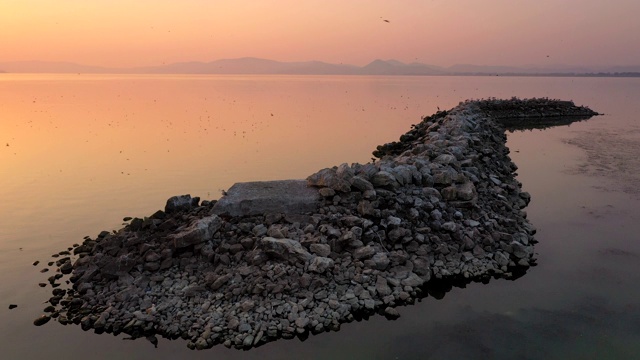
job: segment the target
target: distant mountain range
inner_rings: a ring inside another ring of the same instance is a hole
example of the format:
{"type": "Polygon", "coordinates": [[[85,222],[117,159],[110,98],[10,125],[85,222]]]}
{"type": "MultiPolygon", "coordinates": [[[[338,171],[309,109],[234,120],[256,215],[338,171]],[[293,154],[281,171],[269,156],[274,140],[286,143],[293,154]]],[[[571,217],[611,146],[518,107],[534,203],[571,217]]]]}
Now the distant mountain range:
{"type": "Polygon", "coordinates": [[[249,57],[244,58],[215,60],[210,62],[182,62],[159,66],[123,68],[116,68],[89,66],[66,62],[25,61],[19,62],[0,62],[0,72],[17,73],[77,73],[118,74],[289,74],[312,75],[521,75],[540,76],[544,75],[565,76],[640,76],[640,66],[585,67],[564,65],[532,66],[517,67],[513,66],[491,66],[464,64],[459,64],[448,67],[443,67],[415,62],[411,63],[405,63],[395,60],[375,60],[364,66],[359,66],[344,64],[334,64],[318,61],[294,62],[285,62],[249,57]]]}

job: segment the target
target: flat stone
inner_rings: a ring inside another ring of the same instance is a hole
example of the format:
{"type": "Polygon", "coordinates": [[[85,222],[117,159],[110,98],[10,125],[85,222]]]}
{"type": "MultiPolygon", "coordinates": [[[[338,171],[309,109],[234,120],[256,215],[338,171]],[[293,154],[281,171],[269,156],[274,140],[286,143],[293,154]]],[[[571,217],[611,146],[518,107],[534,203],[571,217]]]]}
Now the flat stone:
{"type": "Polygon", "coordinates": [[[247,182],[234,184],[220,200],[213,207],[213,213],[220,215],[237,216],[250,216],[268,213],[298,214],[316,211],[320,204],[320,196],[317,189],[307,186],[307,180],[283,180],[277,181],[247,182]]]}

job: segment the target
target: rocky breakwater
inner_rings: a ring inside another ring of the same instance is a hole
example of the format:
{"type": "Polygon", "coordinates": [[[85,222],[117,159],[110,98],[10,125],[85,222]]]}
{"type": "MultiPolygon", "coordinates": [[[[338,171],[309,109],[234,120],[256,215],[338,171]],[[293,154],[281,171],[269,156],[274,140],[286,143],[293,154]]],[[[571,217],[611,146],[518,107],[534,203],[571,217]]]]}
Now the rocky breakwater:
{"type": "Polygon", "coordinates": [[[55,288],[45,318],[53,317],[61,324],[75,323],[97,332],[122,333],[157,341],[154,335],[186,339],[190,348],[204,349],[219,344],[247,349],[273,340],[339,329],[341,324],[372,313],[399,316],[395,307],[422,297],[436,280],[485,280],[491,277],[513,277],[515,269],[528,267],[536,263],[534,229],[523,210],[531,199],[514,177],[516,168],[509,158],[503,126],[496,114],[550,116],[590,116],[596,113],[571,103],[545,99],[469,101],[426,118],[395,142],[378,147],[374,154],[379,160],[366,164],[346,164],[318,171],[306,180],[236,184],[220,201],[204,201],[185,195],[168,199],[165,209],[142,219],[136,218],[119,231],[103,232],[73,248],[73,255],[59,260],[61,273],[48,279],[54,288],[67,275],[72,286],[55,288]]]}

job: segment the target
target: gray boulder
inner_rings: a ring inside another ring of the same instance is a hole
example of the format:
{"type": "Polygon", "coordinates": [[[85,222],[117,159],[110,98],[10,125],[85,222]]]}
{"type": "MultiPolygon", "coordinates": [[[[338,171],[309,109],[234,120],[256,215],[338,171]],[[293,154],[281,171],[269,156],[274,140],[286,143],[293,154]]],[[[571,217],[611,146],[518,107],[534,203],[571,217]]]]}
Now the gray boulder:
{"type": "Polygon", "coordinates": [[[283,180],[279,181],[268,181],[235,183],[214,206],[212,212],[218,215],[239,216],[248,216],[270,214],[300,214],[316,211],[320,204],[320,196],[317,189],[309,187],[305,180],[283,180]]]}

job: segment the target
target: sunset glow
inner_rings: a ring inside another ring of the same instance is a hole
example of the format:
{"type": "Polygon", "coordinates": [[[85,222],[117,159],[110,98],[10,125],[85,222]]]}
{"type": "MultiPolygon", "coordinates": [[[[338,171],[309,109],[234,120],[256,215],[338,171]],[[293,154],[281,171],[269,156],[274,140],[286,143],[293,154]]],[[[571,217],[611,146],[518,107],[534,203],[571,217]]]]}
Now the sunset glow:
{"type": "Polygon", "coordinates": [[[37,60],[44,61],[67,61],[90,65],[117,67],[156,65],[186,61],[203,61],[250,56],[283,61],[319,60],[329,62],[362,65],[378,58],[447,66],[459,63],[487,65],[569,64],[578,65],[640,65],[640,49],[638,45],[640,2],[633,0],[619,0],[614,3],[602,0],[482,1],[437,1],[409,0],[400,2],[386,1],[298,1],[288,0],[248,1],[133,1],[113,0],[85,1],[11,0],[0,3],[0,62],[37,60]]]}

